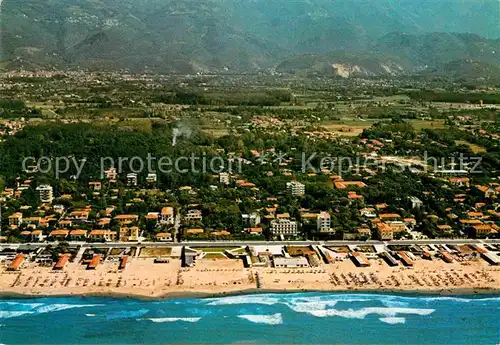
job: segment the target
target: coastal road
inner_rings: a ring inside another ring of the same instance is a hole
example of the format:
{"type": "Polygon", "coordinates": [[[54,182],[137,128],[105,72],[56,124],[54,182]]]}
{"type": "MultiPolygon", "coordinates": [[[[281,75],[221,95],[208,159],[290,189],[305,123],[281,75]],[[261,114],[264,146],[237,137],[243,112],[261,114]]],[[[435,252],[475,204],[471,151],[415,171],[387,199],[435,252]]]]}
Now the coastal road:
{"type": "MultiPolygon", "coordinates": [[[[99,247],[103,248],[118,247],[143,246],[152,247],[173,247],[180,246],[203,247],[231,247],[259,245],[265,246],[282,245],[306,246],[311,245],[333,246],[350,245],[424,245],[431,244],[435,245],[452,244],[500,244],[500,239],[428,239],[424,240],[408,240],[388,241],[386,242],[373,240],[367,241],[269,241],[191,241],[179,243],[165,242],[116,242],[98,243],[76,242],[68,242],[73,247],[80,246],[88,248],[91,247],[99,247]]],[[[15,243],[10,244],[4,243],[0,244],[0,250],[7,248],[11,248],[16,249],[20,247],[24,247],[37,248],[49,245],[55,246],[58,242],[44,242],[42,243],[34,242],[21,244],[15,243]]]]}

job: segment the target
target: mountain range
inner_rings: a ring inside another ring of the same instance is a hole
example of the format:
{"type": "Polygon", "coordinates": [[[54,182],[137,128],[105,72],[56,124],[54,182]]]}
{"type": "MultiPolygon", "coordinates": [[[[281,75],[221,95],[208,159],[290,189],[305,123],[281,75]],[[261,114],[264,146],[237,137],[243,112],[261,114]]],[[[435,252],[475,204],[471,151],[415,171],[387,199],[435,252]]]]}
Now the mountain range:
{"type": "Polygon", "coordinates": [[[119,70],[190,73],[199,72],[251,72],[270,70],[298,73],[323,73],[343,76],[418,73],[453,73],[465,69],[473,74],[496,72],[500,65],[500,50],[499,1],[493,0],[213,0],[0,0],[0,68],[82,68],[100,70],[119,70]]]}

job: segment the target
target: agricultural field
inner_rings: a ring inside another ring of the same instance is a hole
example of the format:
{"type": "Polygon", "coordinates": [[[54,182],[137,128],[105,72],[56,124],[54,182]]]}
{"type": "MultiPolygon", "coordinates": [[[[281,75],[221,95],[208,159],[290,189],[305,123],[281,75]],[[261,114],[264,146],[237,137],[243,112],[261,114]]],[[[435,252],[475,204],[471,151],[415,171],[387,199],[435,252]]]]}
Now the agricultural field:
{"type": "Polygon", "coordinates": [[[464,145],[469,146],[473,153],[482,153],[486,152],[486,149],[478,145],[462,140],[455,140],[455,144],[458,145],[464,145]]]}
{"type": "Polygon", "coordinates": [[[428,120],[430,121],[424,120],[410,120],[411,125],[415,128],[415,130],[419,131],[423,129],[442,129],[446,128],[446,124],[445,126],[444,121],[439,119],[437,120],[428,120]]]}

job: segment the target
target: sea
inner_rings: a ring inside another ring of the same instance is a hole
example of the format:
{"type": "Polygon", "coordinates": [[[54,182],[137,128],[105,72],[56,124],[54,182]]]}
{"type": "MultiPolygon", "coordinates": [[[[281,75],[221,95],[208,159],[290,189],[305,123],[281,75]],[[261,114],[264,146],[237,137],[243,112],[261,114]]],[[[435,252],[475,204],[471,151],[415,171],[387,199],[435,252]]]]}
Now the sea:
{"type": "Polygon", "coordinates": [[[491,295],[450,297],[427,295],[406,295],[363,293],[285,293],[240,295],[214,298],[196,298],[149,300],[103,297],[69,297],[14,299],[0,299],[0,344],[250,344],[467,344],[500,344],[500,295],[491,295]]]}

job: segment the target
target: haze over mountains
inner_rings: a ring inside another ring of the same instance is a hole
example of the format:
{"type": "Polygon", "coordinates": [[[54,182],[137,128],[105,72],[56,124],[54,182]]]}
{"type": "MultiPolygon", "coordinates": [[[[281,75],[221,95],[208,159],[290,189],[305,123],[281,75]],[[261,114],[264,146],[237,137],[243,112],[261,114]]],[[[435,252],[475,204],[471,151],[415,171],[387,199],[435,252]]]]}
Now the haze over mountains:
{"type": "Polygon", "coordinates": [[[483,75],[498,73],[500,66],[500,47],[499,2],[494,0],[231,0],[2,0],[0,13],[1,33],[0,68],[84,68],[102,70],[119,70],[190,73],[197,72],[252,72],[273,69],[284,72],[329,74],[341,76],[422,73],[441,73],[483,75]]]}

